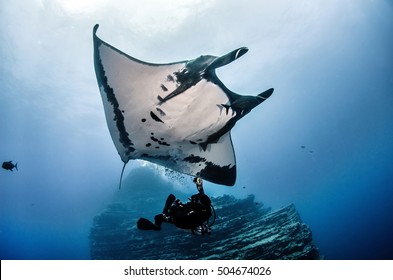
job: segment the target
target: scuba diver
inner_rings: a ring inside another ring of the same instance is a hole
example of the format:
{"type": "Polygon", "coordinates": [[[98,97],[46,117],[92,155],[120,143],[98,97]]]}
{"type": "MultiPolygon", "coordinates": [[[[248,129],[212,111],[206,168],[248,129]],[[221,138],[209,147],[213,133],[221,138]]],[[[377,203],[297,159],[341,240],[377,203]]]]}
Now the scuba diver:
{"type": "Polygon", "coordinates": [[[140,218],[137,223],[138,229],[145,230],[161,230],[161,226],[163,222],[174,224],[176,227],[184,229],[191,229],[193,234],[200,235],[210,234],[212,226],[215,220],[216,215],[210,199],[204,192],[202,178],[194,178],[193,181],[196,185],[198,192],[197,194],[191,196],[190,201],[186,203],[183,203],[172,194],[169,195],[167,199],[162,213],[155,216],[154,223],[144,218],[140,218]],[[209,219],[213,214],[213,221],[209,224],[209,219]]]}

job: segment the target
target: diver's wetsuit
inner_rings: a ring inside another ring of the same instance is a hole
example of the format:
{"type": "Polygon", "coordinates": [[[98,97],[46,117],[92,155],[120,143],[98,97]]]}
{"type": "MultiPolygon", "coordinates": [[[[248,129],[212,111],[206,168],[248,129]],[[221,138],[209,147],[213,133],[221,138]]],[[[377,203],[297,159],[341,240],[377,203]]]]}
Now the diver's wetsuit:
{"type": "Polygon", "coordinates": [[[169,195],[167,199],[162,213],[155,216],[154,224],[147,219],[141,218],[138,220],[137,225],[139,229],[148,230],[160,230],[163,222],[172,223],[179,228],[188,229],[194,229],[207,221],[212,216],[210,198],[204,193],[201,180],[198,181],[194,180],[200,193],[191,196],[190,201],[184,204],[172,194],[169,195]]]}

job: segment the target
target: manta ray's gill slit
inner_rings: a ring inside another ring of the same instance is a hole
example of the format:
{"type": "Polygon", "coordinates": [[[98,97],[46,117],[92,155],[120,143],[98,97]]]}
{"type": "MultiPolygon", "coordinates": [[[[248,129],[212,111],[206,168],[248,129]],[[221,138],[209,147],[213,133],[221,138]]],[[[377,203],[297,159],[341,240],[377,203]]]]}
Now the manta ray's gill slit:
{"type": "Polygon", "coordinates": [[[165,123],[160,119],[160,118],[151,111],[150,110],[150,115],[154,121],[155,120],[157,122],[165,123]]]}
{"type": "Polygon", "coordinates": [[[170,82],[175,82],[175,78],[171,75],[169,74],[167,77],[167,81],[170,82]]]}
{"type": "Polygon", "coordinates": [[[162,109],[158,108],[155,109],[160,113],[161,116],[166,116],[166,114],[162,109]]]}
{"type": "Polygon", "coordinates": [[[165,92],[169,90],[164,86],[166,85],[161,84],[161,89],[165,92]]]}

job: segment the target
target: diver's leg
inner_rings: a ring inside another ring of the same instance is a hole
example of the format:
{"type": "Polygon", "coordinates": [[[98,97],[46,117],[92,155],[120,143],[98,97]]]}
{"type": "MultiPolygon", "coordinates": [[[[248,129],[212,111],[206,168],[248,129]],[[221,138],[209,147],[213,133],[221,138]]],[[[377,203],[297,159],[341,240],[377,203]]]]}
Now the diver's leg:
{"type": "Polygon", "coordinates": [[[175,200],[177,198],[172,194],[170,194],[167,198],[163,211],[163,213],[167,215],[168,213],[168,211],[175,200]]]}
{"type": "Polygon", "coordinates": [[[155,221],[155,225],[159,227],[161,227],[162,223],[167,220],[165,218],[165,216],[163,214],[160,214],[156,215],[154,219],[155,221]]]}

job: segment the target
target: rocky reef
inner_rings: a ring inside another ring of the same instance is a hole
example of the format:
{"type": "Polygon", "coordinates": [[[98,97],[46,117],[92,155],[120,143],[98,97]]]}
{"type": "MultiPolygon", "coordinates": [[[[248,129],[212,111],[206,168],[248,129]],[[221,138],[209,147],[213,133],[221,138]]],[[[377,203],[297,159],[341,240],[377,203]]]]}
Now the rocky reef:
{"type": "Polygon", "coordinates": [[[251,195],[244,199],[240,199],[227,195],[212,198],[217,216],[210,235],[198,236],[194,235],[189,231],[181,230],[170,224],[164,224],[161,231],[141,231],[136,228],[136,221],[141,216],[151,219],[162,209],[162,205],[168,193],[161,190],[156,191],[154,196],[146,196],[146,189],[135,187],[132,192],[126,190],[94,218],[90,234],[91,259],[194,259],[265,259],[269,260],[282,259],[320,259],[320,254],[312,239],[312,233],[308,226],[302,222],[293,204],[274,211],[255,201],[255,197],[251,195]],[[147,209],[146,205],[155,205],[147,209]]]}

